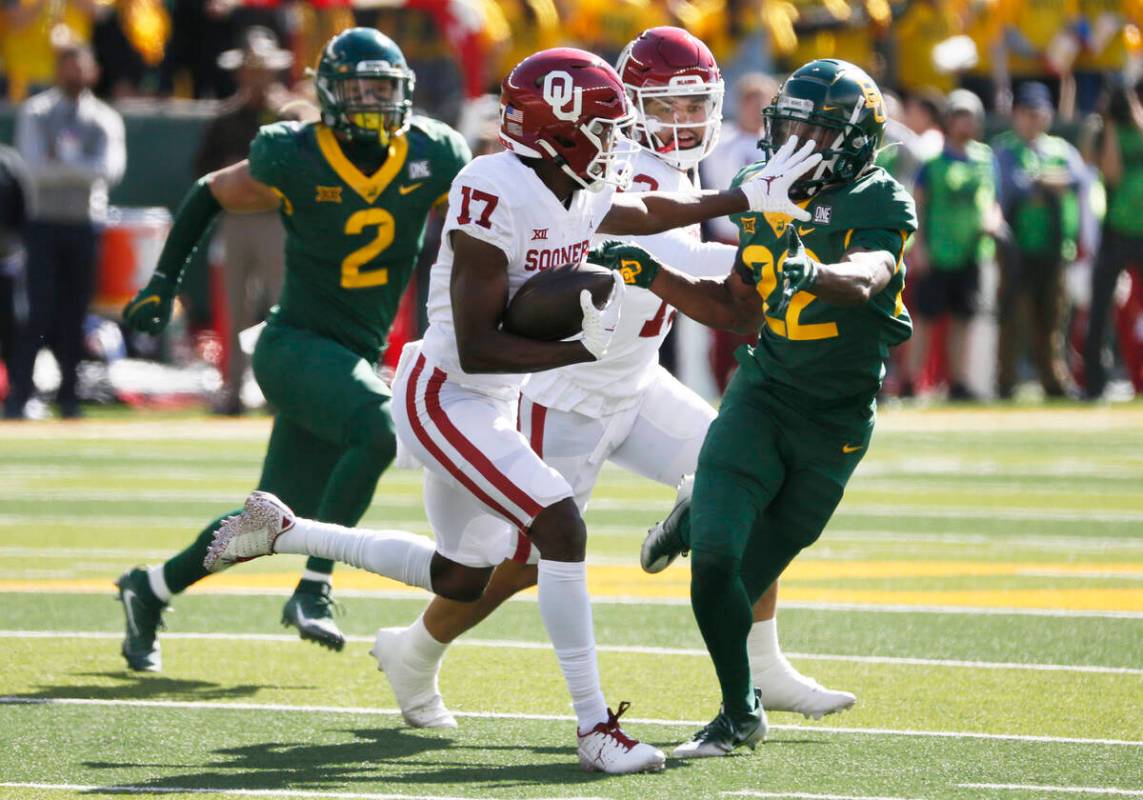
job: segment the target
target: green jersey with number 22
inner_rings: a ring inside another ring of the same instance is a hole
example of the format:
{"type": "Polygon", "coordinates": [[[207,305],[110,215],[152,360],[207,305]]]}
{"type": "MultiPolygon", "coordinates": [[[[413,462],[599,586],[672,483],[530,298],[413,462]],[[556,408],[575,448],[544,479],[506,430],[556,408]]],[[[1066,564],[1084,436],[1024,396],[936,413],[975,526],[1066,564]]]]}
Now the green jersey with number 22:
{"type": "MultiPolygon", "coordinates": [[[[889,250],[896,258],[896,270],[888,285],[862,307],[833,306],[805,290],[794,295],[781,317],[769,306],[758,341],[742,364],[764,384],[815,405],[851,402],[870,402],[881,386],[889,347],[909,339],[913,326],[902,299],[905,275],[904,246],[917,224],[914,202],[904,188],[884,170],[875,166],[848,184],[819,192],[804,206],[811,215],[810,222],[794,223],[789,216],[749,212],[731,216],[741,234],[736,268],[746,281],[755,284],[763,302],[777,286],[786,254],[787,226],[794,224],[809,256],[822,263],[838,263],[848,249],[889,250]]],[[[765,166],[759,162],[740,171],[733,185],[749,179],[765,166]]]]}

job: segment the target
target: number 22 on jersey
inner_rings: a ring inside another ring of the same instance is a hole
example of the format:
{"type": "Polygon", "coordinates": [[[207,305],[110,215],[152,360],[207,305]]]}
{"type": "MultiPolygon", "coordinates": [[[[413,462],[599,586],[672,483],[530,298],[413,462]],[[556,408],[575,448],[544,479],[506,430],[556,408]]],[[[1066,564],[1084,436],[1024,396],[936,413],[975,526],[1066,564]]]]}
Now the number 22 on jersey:
{"type": "MultiPolygon", "coordinates": [[[[768,326],[776,335],[795,341],[807,341],[834,338],[839,335],[836,322],[811,323],[807,324],[800,322],[801,313],[817,299],[811,292],[799,291],[790,301],[783,319],[767,314],[765,318],[768,326]]],[[[759,295],[765,299],[777,286],[778,274],[786,257],[786,252],[781,253],[776,265],[772,251],[763,245],[754,244],[742,249],[742,260],[747,266],[760,269],[760,276],[757,288],[759,295]]],[[[806,254],[817,261],[817,256],[807,248],[806,254]]]]}

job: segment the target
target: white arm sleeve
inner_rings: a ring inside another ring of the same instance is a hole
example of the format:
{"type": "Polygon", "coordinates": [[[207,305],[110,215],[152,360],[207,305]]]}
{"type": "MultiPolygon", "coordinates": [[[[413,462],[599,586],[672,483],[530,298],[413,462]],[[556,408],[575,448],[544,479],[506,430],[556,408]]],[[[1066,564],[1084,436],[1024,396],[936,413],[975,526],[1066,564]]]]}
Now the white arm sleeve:
{"type": "Polygon", "coordinates": [[[737,252],[736,246],[715,242],[703,242],[683,229],[674,229],[658,234],[630,238],[631,242],[645,249],[658,260],[679,271],[695,277],[724,277],[731,272],[737,252]]]}

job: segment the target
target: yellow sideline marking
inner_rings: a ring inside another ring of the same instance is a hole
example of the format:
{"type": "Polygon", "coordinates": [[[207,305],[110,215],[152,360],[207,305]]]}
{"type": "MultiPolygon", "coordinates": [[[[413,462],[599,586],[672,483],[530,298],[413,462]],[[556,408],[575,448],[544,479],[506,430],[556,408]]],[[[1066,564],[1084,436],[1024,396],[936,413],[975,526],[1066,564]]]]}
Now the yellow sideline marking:
{"type": "Polygon", "coordinates": [[[815,580],[845,578],[895,578],[981,576],[1011,576],[1024,575],[1030,571],[1085,575],[1102,572],[1110,572],[1143,576],[1143,563],[1054,563],[1022,562],[988,562],[945,560],[923,561],[901,560],[873,561],[849,561],[802,559],[791,564],[784,576],[784,580],[815,580]]]}
{"type": "MultiPolygon", "coordinates": [[[[998,431],[1032,431],[1038,433],[1053,429],[1075,432],[1119,432],[1136,436],[1143,427],[1143,405],[1135,403],[1089,408],[1002,408],[986,406],[965,409],[935,408],[881,408],[878,413],[878,436],[883,437],[888,432],[956,432],[967,429],[975,432],[998,431]]],[[[118,439],[134,442],[141,438],[152,440],[200,440],[204,438],[229,440],[236,436],[265,441],[273,420],[263,416],[229,420],[205,417],[170,417],[159,419],[147,414],[132,418],[71,420],[47,420],[35,426],[0,421],[0,440],[56,440],[97,439],[103,441],[118,439]]]]}
{"type": "MultiPolygon", "coordinates": [[[[1062,574],[1109,571],[1130,575],[1143,575],[1142,563],[1090,564],[875,561],[806,561],[794,563],[783,579],[782,598],[791,601],[851,604],[998,607],[1077,610],[1143,611],[1143,587],[1063,587],[1023,588],[887,589],[835,584],[827,586],[805,585],[805,581],[900,578],[995,577],[1018,576],[1029,570],[1049,570],[1062,574]]],[[[634,565],[592,565],[589,569],[589,589],[593,596],[684,600],[689,597],[690,574],[685,563],[658,575],[647,575],[634,565]]],[[[297,581],[297,572],[262,573],[237,570],[219,574],[194,587],[190,591],[233,590],[289,590],[297,581]]],[[[0,580],[0,592],[114,592],[110,578],[0,580]]],[[[405,590],[412,596],[425,596],[420,590],[411,589],[378,576],[344,568],[336,573],[336,588],[393,592],[405,590]]]]}

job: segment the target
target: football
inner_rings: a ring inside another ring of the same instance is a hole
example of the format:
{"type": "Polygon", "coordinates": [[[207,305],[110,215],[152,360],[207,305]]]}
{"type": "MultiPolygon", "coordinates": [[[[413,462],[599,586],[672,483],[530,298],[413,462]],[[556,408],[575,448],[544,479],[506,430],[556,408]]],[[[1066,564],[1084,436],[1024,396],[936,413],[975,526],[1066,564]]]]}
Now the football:
{"type": "Polygon", "coordinates": [[[582,290],[588,289],[597,308],[602,308],[610,296],[613,285],[611,270],[584,262],[578,265],[568,265],[540,272],[524,283],[509,302],[502,319],[502,329],[519,336],[546,341],[556,341],[570,337],[582,330],[582,311],[579,299],[582,290]]]}

